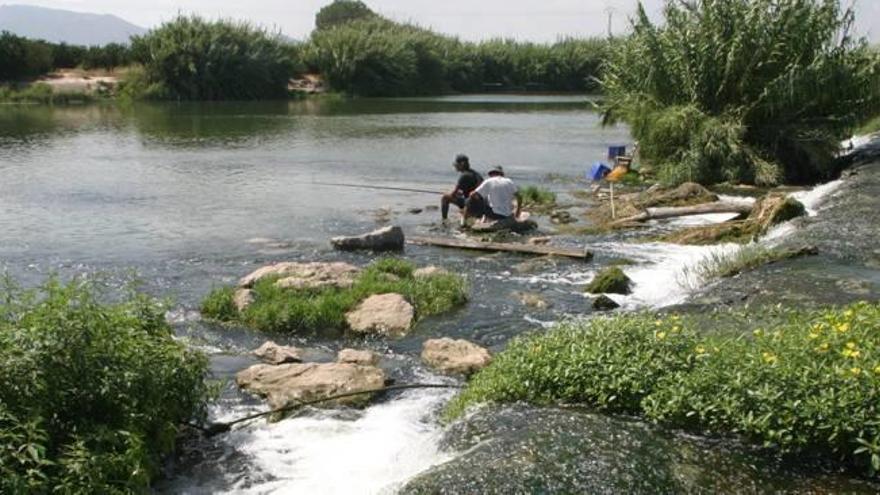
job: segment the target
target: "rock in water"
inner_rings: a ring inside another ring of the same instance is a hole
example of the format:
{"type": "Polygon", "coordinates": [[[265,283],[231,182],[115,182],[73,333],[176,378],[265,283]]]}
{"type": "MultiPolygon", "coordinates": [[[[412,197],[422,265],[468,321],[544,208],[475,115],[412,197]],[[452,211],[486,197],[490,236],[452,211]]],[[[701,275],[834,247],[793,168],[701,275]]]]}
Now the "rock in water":
{"type": "Polygon", "coordinates": [[[518,292],[513,294],[524,306],[540,310],[545,310],[551,307],[551,304],[538,294],[528,293],[520,293],[518,292]]]}
{"type": "Polygon", "coordinates": [[[238,286],[245,289],[251,288],[260,280],[267,277],[280,277],[276,285],[282,288],[309,289],[317,289],[330,287],[341,288],[350,288],[361,269],[349,264],[340,262],[330,263],[317,262],[311,263],[284,262],[263,267],[253,272],[240,280],[238,286]]]}
{"type": "Polygon", "coordinates": [[[238,311],[240,313],[246,310],[255,300],[254,292],[249,289],[237,289],[234,294],[233,303],[238,311]]]}
{"type": "Polygon", "coordinates": [[[366,350],[344,349],[338,353],[337,362],[370,366],[374,366],[378,364],[380,358],[376,353],[366,350]]]}
{"type": "MultiPolygon", "coordinates": [[[[245,389],[267,398],[270,406],[276,409],[303,402],[312,401],[352,392],[378,390],[385,385],[385,373],[375,366],[365,366],[347,363],[305,363],[307,364],[256,365],[237,373],[236,380],[239,386],[245,389]]],[[[321,404],[327,406],[363,406],[370,400],[371,394],[364,394],[338,399],[321,404]]]]}
{"type": "Polygon", "coordinates": [[[597,275],[586,288],[586,292],[593,294],[614,294],[627,295],[632,292],[632,282],[619,267],[608,267],[597,275]]]}
{"type": "Polygon", "coordinates": [[[490,353],[484,348],[465,340],[455,340],[447,338],[429,340],[424,343],[421,358],[428,365],[444,373],[469,375],[489,365],[492,359],[490,353]]]}
{"type": "Polygon", "coordinates": [[[331,240],[332,245],[338,250],[349,251],[355,250],[388,251],[403,251],[405,239],[403,231],[399,226],[389,226],[364,235],[349,237],[336,237],[331,240]]]}
{"type": "Polygon", "coordinates": [[[281,346],[272,341],[268,341],[252,353],[267,364],[277,365],[287,363],[297,363],[302,362],[302,351],[298,348],[286,346],[281,346]]]}
{"type": "Polygon", "coordinates": [[[406,334],[411,329],[415,315],[413,306],[400,294],[383,294],[371,296],[358,305],[356,309],[346,314],[346,320],[351,330],[358,333],[375,333],[393,336],[400,336],[406,334]]]}
{"type": "Polygon", "coordinates": [[[606,295],[601,295],[593,300],[592,306],[594,310],[599,311],[610,311],[616,309],[620,307],[620,305],[606,295]]]}

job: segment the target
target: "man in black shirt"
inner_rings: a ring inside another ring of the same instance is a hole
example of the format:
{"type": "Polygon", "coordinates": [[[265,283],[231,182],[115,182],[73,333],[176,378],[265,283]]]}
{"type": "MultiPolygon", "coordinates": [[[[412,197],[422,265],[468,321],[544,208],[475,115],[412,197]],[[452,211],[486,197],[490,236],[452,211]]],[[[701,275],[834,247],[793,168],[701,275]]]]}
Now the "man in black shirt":
{"type": "Polygon", "coordinates": [[[448,215],[449,205],[454,204],[460,208],[464,208],[467,199],[471,194],[483,181],[482,176],[470,168],[469,159],[466,155],[460,154],[455,159],[453,166],[460,174],[458,181],[454,189],[449,193],[443,195],[441,202],[441,209],[442,219],[446,222],[448,215]]]}

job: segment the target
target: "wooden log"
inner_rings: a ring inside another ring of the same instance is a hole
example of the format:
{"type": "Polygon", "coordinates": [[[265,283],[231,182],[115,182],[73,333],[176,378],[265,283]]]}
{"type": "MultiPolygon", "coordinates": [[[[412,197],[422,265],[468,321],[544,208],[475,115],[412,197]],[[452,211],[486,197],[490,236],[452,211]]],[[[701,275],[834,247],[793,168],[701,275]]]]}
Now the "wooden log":
{"type": "Polygon", "coordinates": [[[634,222],[641,222],[650,220],[676,218],[686,216],[721,213],[734,213],[742,215],[748,215],[752,210],[752,205],[739,203],[721,202],[714,202],[697,205],[680,207],[657,207],[645,209],[642,213],[615,221],[608,225],[612,227],[620,226],[634,222]]]}
{"type": "Polygon", "coordinates": [[[485,242],[473,240],[442,237],[408,237],[407,243],[415,245],[433,246],[437,247],[494,252],[507,252],[543,256],[557,256],[578,259],[584,261],[590,261],[594,254],[588,250],[582,249],[557,247],[545,245],[532,245],[517,243],[507,243],[485,242]]]}

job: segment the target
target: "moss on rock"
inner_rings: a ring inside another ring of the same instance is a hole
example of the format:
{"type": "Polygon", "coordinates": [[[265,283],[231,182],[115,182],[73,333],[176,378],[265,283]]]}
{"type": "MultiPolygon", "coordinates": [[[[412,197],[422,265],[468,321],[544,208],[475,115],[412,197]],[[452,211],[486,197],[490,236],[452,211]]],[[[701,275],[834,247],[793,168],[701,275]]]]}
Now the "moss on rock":
{"type": "Polygon", "coordinates": [[[632,282],[619,267],[615,266],[605,269],[596,276],[586,288],[585,291],[592,294],[616,294],[627,295],[632,292],[632,282]]]}

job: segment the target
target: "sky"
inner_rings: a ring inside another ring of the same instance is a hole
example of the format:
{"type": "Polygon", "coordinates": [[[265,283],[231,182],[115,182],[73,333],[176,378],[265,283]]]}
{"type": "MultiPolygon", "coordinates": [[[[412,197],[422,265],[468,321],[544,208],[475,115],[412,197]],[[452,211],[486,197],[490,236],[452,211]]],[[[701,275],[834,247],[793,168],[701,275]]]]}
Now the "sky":
{"type": "MultiPolygon", "coordinates": [[[[477,40],[495,37],[506,37],[536,41],[552,41],[566,35],[583,36],[607,34],[609,14],[612,19],[612,31],[616,34],[623,33],[628,25],[627,19],[634,11],[638,0],[365,0],[372,9],[395,20],[408,21],[469,40],[477,40]]],[[[210,18],[223,17],[250,21],[279,30],[292,38],[305,39],[313,28],[315,12],[332,0],[8,0],[8,3],[23,4],[102,14],[113,14],[137,25],[150,28],[174,17],[179,13],[197,13],[210,18]]],[[[880,0],[856,0],[858,32],[880,43],[880,0]]],[[[643,0],[648,12],[656,15],[663,0],[643,0]]],[[[848,4],[851,0],[841,0],[848,4]]]]}

